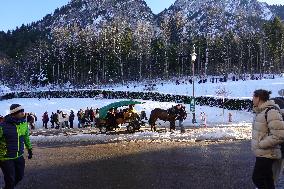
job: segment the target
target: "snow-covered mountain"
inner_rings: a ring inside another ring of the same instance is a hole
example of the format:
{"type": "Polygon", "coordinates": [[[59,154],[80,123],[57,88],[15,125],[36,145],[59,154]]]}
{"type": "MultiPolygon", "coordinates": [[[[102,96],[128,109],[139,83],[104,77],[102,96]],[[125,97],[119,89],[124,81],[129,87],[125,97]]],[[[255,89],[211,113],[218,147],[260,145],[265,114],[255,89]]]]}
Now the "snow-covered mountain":
{"type": "Polygon", "coordinates": [[[269,8],[276,16],[280,17],[283,22],[284,20],[284,5],[269,5],[269,8]]]}
{"type": "Polygon", "coordinates": [[[212,34],[217,35],[230,30],[234,32],[258,31],[262,25],[261,20],[270,20],[274,15],[270,10],[268,4],[252,0],[182,0],[178,0],[168,9],[162,12],[158,15],[154,15],[150,8],[147,5],[144,0],[72,0],[69,4],[55,11],[53,15],[48,15],[37,24],[42,29],[51,29],[55,27],[70,26],[76,25],[84,28],[89,27],[95,30],[100,30],[100,28],[108,26],[115,22],[126,22],[129,27],[134,30],[137,26],[139,22],[147,23],[155,28],[158,34],[161,29],[165,29],[162,23],[169,23],[181,26],[184,34],[192,31],[198,34],[202,33],[211,35],[212,34]]]}
{"type": "Polygon", "coordinates": [[[225,32],[231,31],[235,33],[244,32],[255,32],[259,30],[262,25],[260,20],[268,20],[274,17],[274,15],[269,8],[268,4],[260,2],[256,0],[198,0],[176,0],[176,2],[168,9],[159,14],[162,21],[168,19],[172,17],[176,17],[175,21],[176,20],[182,24],[184,33],[188,30],[192,31],[197,34],[212,35],[221,35],[225,32]]]}
{"type": "Polygon", "coordinates": [[[90,27],[94,30],[98,30],[103,27],[110,25],[114,22],[126,22],[131,29],[135,29],[139,21],[148,22],[153,26],[154,15],[151,10],[143,0],[73,0],[68,4],[61,8],[56,10],[53,15],[47,15],[43,20],[38,23],[39,27],[43,29],[50,28],[66,26],[65,27],[76,25],[83,28],[90,27]]]}

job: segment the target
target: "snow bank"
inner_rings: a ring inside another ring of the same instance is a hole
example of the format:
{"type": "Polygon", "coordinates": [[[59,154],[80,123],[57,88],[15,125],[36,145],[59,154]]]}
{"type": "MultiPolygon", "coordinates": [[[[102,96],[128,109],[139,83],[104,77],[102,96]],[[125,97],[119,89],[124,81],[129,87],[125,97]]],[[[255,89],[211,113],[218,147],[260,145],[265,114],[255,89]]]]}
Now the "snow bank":
{"type": "Polygon", "coordinates": [[[133,141],[145,140],[148,141],[162,142],[165,141],[191,142],[209,140],[217,141],[220,140],[247,140],[251,139],[251,127],[217,127],[213,128],[209,128],[187,129],[186,133],[182,134],[178,131],[172,132],[152,132],[148,131],[144,132],[139,132],[132,134],[106,135],[108,134],[80,134],[74,135],[74,133],[69,135],[67,133],[54,136],[45,136],[41,135],[37,136],[31,136],[31,141],[35,143],[43,143],[48,142],[46,143],[79,142],[101,143],[110,142],[133,141]]]}

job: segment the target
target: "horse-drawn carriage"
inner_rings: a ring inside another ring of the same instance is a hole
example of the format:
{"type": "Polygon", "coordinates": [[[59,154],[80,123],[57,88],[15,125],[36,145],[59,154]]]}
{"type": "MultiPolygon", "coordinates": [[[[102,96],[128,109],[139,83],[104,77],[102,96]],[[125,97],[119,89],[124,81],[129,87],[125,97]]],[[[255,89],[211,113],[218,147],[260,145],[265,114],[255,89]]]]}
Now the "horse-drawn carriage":
{"type": "Polygon", "coordinates": [[[114,130],[114,129],[118,128],[119,125],[126,125],[126,128],[128,132],[132,133],[139,130],[141,126],[145,124],[146,123],[142,121],[141,115],[142,113],[142,118],[145,113],[146,112],[141,112],[141,114],[139,114],[126,108],[122,109],[119,112],[118,108],[122,108],[128,106],[132,106],[138,104],[143,104],[143,102],[134,101],[130,100],[131,101],[121,101],[113,103],[110,104],[99,109],[99,118],[96,123],[97,126],[100,130],[103,133],[114,130]]]}

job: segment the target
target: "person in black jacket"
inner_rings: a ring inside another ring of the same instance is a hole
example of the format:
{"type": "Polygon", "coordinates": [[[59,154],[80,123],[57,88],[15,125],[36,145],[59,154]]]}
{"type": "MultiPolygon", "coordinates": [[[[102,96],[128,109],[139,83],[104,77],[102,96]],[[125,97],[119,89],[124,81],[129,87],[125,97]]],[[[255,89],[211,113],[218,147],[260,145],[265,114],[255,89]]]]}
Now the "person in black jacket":
{"type": "Polygon", "coordinates": [[[116,128],[117,126],[116,120],[116,116],[114,108],[111,108],[108,112],[106,117],[107,119],[107,123],[109,127],[111,127],[116,128]]]}
{"type": "Polygon", "coordinates": [[[168,109],[168,113],[172,115],[176,115],[179,114],[181,107],[181,105],[179,104],[175,106],[172,106],[172,107],[168,109]]]}
{"type": "Polygon", "coordinates": [[[47,125],[49,121],[49,119],[48,112],[45,112],[42,117],[43,125],[44,128],[47,129],[48,129],[47,125]]]}
{"type": "Polygon", "coordinates": [[[71,110],[70,117],[69,115],[70,128],[73,128],[73,124],[75,116],[73,110],[71,110]]]}
{"type": "Polygon", "coordinates": [[[54,122],[56,125],[55,129],[59,129],[59,123],[60,125],[59,120],[59,115],[60,111],[58,109],[57,112],[54,114],[53,119],[54,117],[54,122]]]}
{"type": "Polygon", "coordinates": [[[54,128],[54,124],[55,122],[54,118],[54,114],[53,111],[50,117],[51,127],[52,128],[54,128]]]}
{"type": "Polygon", "coordinates": [[[89,110],[89,115],[91,126],[92,128],[95,124],[94,125],[95,119],[95,112],[91,106],[90,112],[89,110]]]}

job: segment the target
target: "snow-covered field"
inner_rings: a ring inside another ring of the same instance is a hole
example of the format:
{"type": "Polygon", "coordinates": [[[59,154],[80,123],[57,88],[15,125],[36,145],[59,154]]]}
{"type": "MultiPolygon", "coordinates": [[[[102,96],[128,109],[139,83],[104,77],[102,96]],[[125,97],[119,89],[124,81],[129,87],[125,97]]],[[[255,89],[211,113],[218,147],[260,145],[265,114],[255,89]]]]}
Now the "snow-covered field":
{"type": "MultiPolygon", "coordinates": [[[[159,141],[170,140],[186,141],[207,140],[250,139],[251,135],[251,124],[253,117],[252,112],[240,111],[234,111],[224,110],[220,108],[204,106],[196,106],[196,112],[197,124],[192,125],[192,114],[189,112],[190,106],[186,105],[188,116],[184,123],[186,130],[186,134],[180,134],[179,130],[172,133],[168,132],[165,128],[169,129],[169,122],[157,121],[158,127],[163,129],[157,133],[149,131],[147,127],[134,134],[126,134],[112,135],[98,134],[98,131],[72,131],[64,130],[60,133],[53,136],[47,136],[39,134],[34,134],[38,136],[32,136],[33,141],[48,141],[52,142],[67,141],[84,141],[105,142],[120,141],[151,140],[159,141]],[[207,128],[203,128],[199,126],[201,122],[200,112],[205,112],[207,117],[207,128]],[[229,123],[229,113],[231,113],[233,122],[229,123]]],[[[36,125],[38,133],[43,133],[42,129],[41,117],[44,112],[48,110],[49,115],[53,112],[60,110],[69,114],[72,109],[76,114],[79,109],[94,108],[92,109],[100,108],[113,102],[121,100],[109,99],[73,98],[37,99],[33,99],[15,99],[0,101],[0,115],[5,115],[9,113],[9,106],[14,103],[19,103],[25,108],[26,112],[32,112],[36,114],[38,118],[36,125]]],[[[226,83],[212,83],[208,82],[204,84],[196,84],[196,96],[217,96],[217,91],[223,90],[228,94],[224,95],[229,98],[237,98],[244,99],[251,98],[254,90],[259,89],[266,89],[272,91],[272,97],[279,96],[278,92],[284,88],[284,77],[278,77],[273,79],[238,81],[229,81],[226,83]]],[[[176,85],[175,82],[163,82],[163,85],[158,82],[155,90],[161,93],[173,94],[192,95],[192,85],[186,82],[186,80],[180,80],[181,85],[176,85]]],[[[159,108],[168,109],[176,103],[163,102],[145,101],[145,104],[134,106],[137,111],[145,110],[149,119],[150,112],[155,108],[159,108]]],[[[134,84],[126,86],[109,88],[104,88],[108,90],[127,91],[144,91],[144,84],[134,84]]],[[[75,119],[75,124],[77,127],[77,119],[75,119]]]]}
{"type": "MultiPolygon", "coordinates": [[[[57,110],[60,110],[64,112],[69,114],[72,109],[76,114],[79,109],[94,108],[92,109],[100,108],[113,102],[119,101],[121,100],[107,99],[97,100],[89,98],[58,98],[48,100],[48,99],[28,99],[13,99],[2,101],[0,101],[0,105],[1,107],[0,111],[0,115],[6,115],[9,113],[9,109],[10,105],[16,103],[20,104],[24,107],[26,112],[32,112],[36,114],[38,118],[37,127],[41,127],[41,117],[45,111],[48,111],[49,115],[57,110]]],[[[246,125],[252,121],[252,115],[250,112],[242,111],[234,111],[224,110],[224,117],[223,114],[223,109],[213,107],[201,106],[196,106],[196,116],[198,122],[200,122],[200,113],[205,112],[207,116],[207,120],[208,126],[213,126],[225,124],[228,124],[228,117],[229,111],[232,115],[233,125],[242,126],[246,125]]],[[[146,104],[136,105],[135,108],[139,112],[143,110],[146,111],[147,117],[149,117],[151,111],[155,108],[160,108],[167,109],[175,105],[175,103],[163,102],[145,101],[141,101],[146,104]]],[[[188,112],[188,116],[184,123],[185,126],[193,126],[191,122],[192,116],[188,109],[190,109],[189,105],[185,105],[188,112]]],[[[159,122],[162,126],[169,126],[169,123],[159,122]]]]}
{"type": "MultiPolygon", "coordinates": [[[[210,82],[199,84],[196,81],[195,90],[195,96],[218,96],[217,93],[218,90],[224,90],[228,94],[224,96],[230,98],[247,99],[251,99],[253,92],[257,89],[264,89],[272,91],[272,97],[279,96],[278,91],[284,88],[284,77],[277,77],[274,79],[250,80],[244,81],[241,80],[237,81],[229,81],[225,83],[212,83],[210,82]]],[[[180,85],[176,85],[175,82],[166,82],[162,81],[157,83],[154,91],[162,93],[171,94],[187,95],[190,96],[192,95],[192,84],[185,80],[179,80],[180,85]],[[186,83],[181,83],[184,81],[186,83]]],[[[132,84],[127,86],[120,86],[109,88],[104,88],[108,90],[121,91],[130,91],[143,92],[146,84],[132,84]]]]}
{"type": "MultiPolygon", "coordinates": [[[[42,135],[36,136],[32,136],[32,140],[35,142],[45,141],[46,142],[60,142],[64,141],[68,142],[73,141],[82,141],[105,142],[121,141],[150,140],[164,141],[165,140],[192,141],[198,140],[239,139],[249,139],[251,134],[250,132],[251,128],[252,114],[244,111],[232,111],[224,110],[224,117],[223,114],[223,110],[219,108],[208,107],[204,106],[197,106],[196,109],[197,120],[196,129],[193,129],[192,116],[189,112],[187,119],[183,122],[188,131],[184,134],[182,134],[178,131],[172,133],[164,131],[157,133],[146,130],[143,132],[138,132],[134,134],[107,135],[99,134],[91,134],[87,132],[76,132],[70,135],[65,133],[71,132],[67,130],[63,130],[61,134],[52,136],[46,136],[42,135]],[[207,115],[207,123],[209,128],[202,128],[198,126],[200,122],[200,112],[204,111],[207,115]],[[228,115],[230,111],[232,113],[233,121],[232,123],[228,123],[228,115]]],[[[14,103],[20,104],[24,107],[26,112],[32,112],[36,114],[38,118],[36,126],[39,131],[37,132],[42,132],[41,116],[46,111],[50,113],[60,110],[69,114],[72,109],[75,113],[80,109],[85,109],[88,107],[99,108],[118,100],[98,100],[87,98],[86,99],[78,98],[67,99],[61,98],[63,99],[15,99],[0,101],[0,115],[5,115],[9,113],[9,106],[14,103]]],[[[137,111],[145,110],[148,118],[151,111],[155,108],[162,108],[167,109],[176,103],[145,101],[145,104],[137,105],[135,107],[137,111]]],[[[158,128],[169,128],[169,122],[157,121],[158,128]]],[[[190,108],[188,104],[185,108],[189,111],[190,108]]],[[[76,119],[75,126],[77,121],[76,119]]]]}

